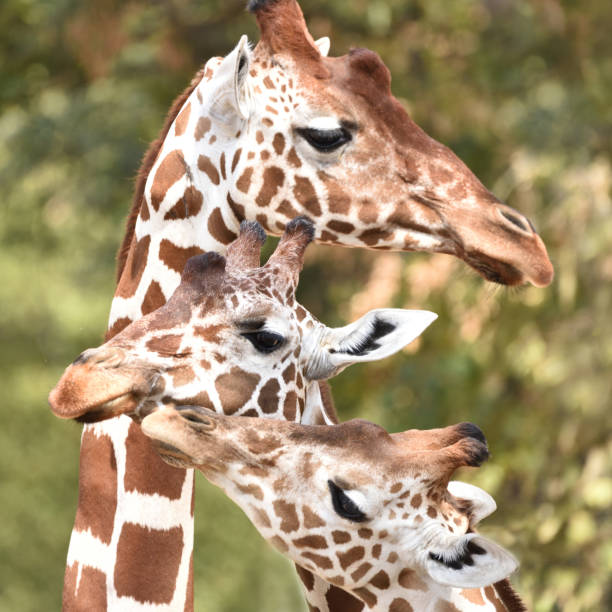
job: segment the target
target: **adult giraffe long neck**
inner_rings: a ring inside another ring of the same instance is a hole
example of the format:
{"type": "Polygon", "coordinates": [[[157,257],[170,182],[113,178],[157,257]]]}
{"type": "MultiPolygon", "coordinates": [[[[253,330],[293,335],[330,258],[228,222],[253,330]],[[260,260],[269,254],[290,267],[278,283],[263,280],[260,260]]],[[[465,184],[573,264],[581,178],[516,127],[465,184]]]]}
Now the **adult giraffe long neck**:
{"type": "MultiPolygon", "coordinates": [[[[94,425],[85,425],[81,442],[78,507],[69,547],[63,594],[64,610],[145,609],[151,603],[159,604],[159,610],[193,610],[192,566],[193,534],[193,471],[171,468],[165,464],[130,418],[122,417],[94,425]]],[[[179,113],[203,77],[200,71],[189,86],[173,103],[159,136],[151,145],[145,155],[138,175],[131,212],[127,220],[125,236],[118,255],[117,296],[125,300],[125,279],[141,278],[149,262],[135,233],[137,220],[146,204],[145,189],[147,178],[179,113]]],[[[134,320],[165,302],[164,294],[147,293],[140,304],[135,301],[118,318],[113,316],[106,337],[110,338],[134,320]]]]}

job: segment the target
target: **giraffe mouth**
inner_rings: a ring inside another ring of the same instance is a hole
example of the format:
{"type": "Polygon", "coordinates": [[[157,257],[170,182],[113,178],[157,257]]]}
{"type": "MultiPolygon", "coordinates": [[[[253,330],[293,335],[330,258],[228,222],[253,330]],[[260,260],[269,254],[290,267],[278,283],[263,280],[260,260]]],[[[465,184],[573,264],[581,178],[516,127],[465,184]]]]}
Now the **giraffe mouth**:
{"type": "Polygon", "coordinates": [[[166,442],[154,439],[151,439],[151,443],[155,449],[166,463],[174,467],[183,468],[189,468],[193,467],[193,463],[190,457],[175,446],[166,442]]]}
{"type": "Polygon", "coordinates": [[[511,264],[494,259],[478,252],[466,254],[464,258],[465,262],[469,265],[488,281],[498,284],[508,286],[512,286],[521,285],[525,280],[524,274],[517,268],[511,264]]]}
{"type": "Polygon", "coordinates": [[[135,411],[128,408],[133,407],[138,411],[138,406],[133,404],[138,404],[139,400],[132,392],[126,392],[119,395],[101,404],[97,407],[92,409],[88,409],[85,413],[74,418],[75,421],[85,424],[90,423],[94,423],[109,419],[124,414],[132,415],[135,411]]]}

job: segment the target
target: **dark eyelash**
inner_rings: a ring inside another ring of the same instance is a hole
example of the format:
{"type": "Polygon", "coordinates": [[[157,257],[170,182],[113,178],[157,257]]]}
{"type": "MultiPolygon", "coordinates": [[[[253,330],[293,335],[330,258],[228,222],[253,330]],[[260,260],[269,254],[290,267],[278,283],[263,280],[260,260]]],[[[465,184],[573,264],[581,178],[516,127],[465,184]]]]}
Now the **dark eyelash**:
{"type": "Polygon", "coordinates": [[[341,488],[336,485],[332,480],[328,480],[328,485],[331,495],[334,509],[338,515],[354,522],[363,522],[367,520],[367,517],[357,506],[344,492],[341,488]]]}
{"type": "Polygon", "coordinates": [[[273,332],[265,331],[258,331],[254,332],[247,332],[240,334],[250,341],[253,346],[261,353],[270,353],[275,351],[281,347],[285,342],[285,338],[281,335],[273,332]]]}
{"type": "Polygon", "coordinates": [[[332,129],[299,128],[295,131],[301,136],[312,146],[316,149],[322,152],[332,152],[348,142],[352,139],[351,133],[343,127],[332,129]]]}

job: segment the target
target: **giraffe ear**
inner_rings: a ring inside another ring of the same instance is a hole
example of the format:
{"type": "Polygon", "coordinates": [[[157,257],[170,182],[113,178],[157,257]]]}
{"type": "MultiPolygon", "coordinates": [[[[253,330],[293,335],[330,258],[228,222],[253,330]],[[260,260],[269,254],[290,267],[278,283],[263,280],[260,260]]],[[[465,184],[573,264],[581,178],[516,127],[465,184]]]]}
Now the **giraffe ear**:
{"type": "Polygon", "coordinates": [[[331,42],[329,37],[323,37],[315,40],[315,45],[318,49],[322,57],[327,57],[330,49],[331,42]]]}
{"type": "Polygon", "coordinates": [[[512,554],[497,544],[480,535],[469,534],[459,537],[456,544],[444,551],[430,551],[424,567],[432,580],[440,584],[458,588],[479,588],[493,584],[510,576],[518,568],[518,563],[512,554]]]}
{"type": "Polygon", "coordinates": [[[247,36],[243,35],[235,48],[225,57],[215,73],[214,80],[218,88],[211,106],[211,112],[215,117],[227,122],[237,115],[240,120],[245,120],[249,118],[252,106],[251,93],[248,82],[248,77],[250,62],[250,50],[247,36]]]}
{"type": "Polygon", "coordinates": [[[315,350],[307,369],[307,375],[310,380],[318,380],[332,377],[346,367],[354,363],[379,360],[399,351],[415,339],[437,318],[436,314],[428,311],[397,309],[378,309],[369,312],[358,320],[344,327],[333,329],[327,329],[315,350]]]}
{"type": "Polygon", "coordinates": [[[449,481],[447,489],[454,497],[469,502],[470,525],[475,525],[498,509],[496,503],[492,496],[485,491],[478,487],[461,481],[449,481]]]}

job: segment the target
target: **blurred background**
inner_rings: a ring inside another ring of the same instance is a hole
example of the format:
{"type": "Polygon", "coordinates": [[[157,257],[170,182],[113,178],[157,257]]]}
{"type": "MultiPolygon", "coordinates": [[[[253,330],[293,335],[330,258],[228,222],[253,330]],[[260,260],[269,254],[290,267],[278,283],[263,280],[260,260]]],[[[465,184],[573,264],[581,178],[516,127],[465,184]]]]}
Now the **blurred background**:
{"type": "MultiPolygon", "coordinates": [[[[612,141],[612,45],[608,0],[462,0],[302,0],[302,6],[314,37],[331,36],[333,56],[343,54],[352,46],[366,46],[379,52],[393,74],[393,91],[425,131],[452,148],[497,196],[530,217],[543,237],[557,271],[550,288],[509,290],[489,286],[461,263],[447,256],[378,254],[328,247],[311,247],[300,287],[301,302],[328,324],[340,325],[377,306],[422,307],[441,315],[420,341],[392,359],[349,369],[332,382],[341,419],[361,416],[392,430],[435,427],[470,420],[480,425],[488,437],[493,457],[483,468],[458,475],[484,488],[496,498],[499,510],[484,522],[481,530],[512,550],[522,562],[514,583],[534,611],[612,610],[611,442],[612,330],[612,226],[610,145],[612,141]]],[[[161,127],[169,105],[208,57],[229,53],[243,32],[257,41],[255,22],[244,10],[244,0],[3,0],[0,10],[0,360],[2,425],[0,429],[0,610],[23,612],[59,609],[65,557],[76,505],[80,426],[52,418],[45,398],[65,367],[81,350],[101,343],[114,286],[115,259],[140,158],[161,127]]],[[[196,610],[207,612],[304,611],[293,567],[263,542],[242,514],[215,489],[198,477],[195,576],[196,610]]]]}

